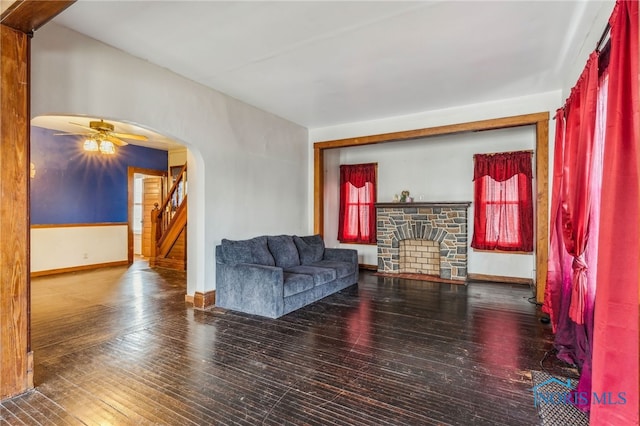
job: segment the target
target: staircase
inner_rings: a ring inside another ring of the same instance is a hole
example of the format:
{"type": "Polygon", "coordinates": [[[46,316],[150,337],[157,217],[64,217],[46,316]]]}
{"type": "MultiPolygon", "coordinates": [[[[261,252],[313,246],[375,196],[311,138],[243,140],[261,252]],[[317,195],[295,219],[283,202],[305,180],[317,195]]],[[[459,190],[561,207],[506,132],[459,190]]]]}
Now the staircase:
{"type": "Polygon", "coordinates": [[[152,226],[151,231],[151,255],[149,259],[149,266],[166,268],[185,271],[187,255],[186,244],[187,214],[187,163],[182,168],[161,206],[156,203],[151,213],[152,226]]]}

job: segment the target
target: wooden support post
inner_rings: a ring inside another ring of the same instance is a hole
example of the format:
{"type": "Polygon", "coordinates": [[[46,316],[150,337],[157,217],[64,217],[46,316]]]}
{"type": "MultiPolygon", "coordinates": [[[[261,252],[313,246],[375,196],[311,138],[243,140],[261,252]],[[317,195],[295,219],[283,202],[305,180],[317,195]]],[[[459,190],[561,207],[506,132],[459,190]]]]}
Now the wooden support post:
{"type": "Polygon", "coordinates": [[[29,302],[29,215],[28,208],[29,186],[29,37],[24,33],[0,24],[0,53],[1,57],[0,76],[0,189],[2,196],[0,214],[0,399],[17,395],[32,387],[30,369],[29,302]]]}
{"type": "Polygon", "coordinates": [[[30,38],[33,32],[71,5],[75,0],[54,0],[50,1],[25,0],[4,2],[0,11],[0,191],[0,306],[0,399],[17,395],[33,387],[33,357],[30,339],[30,256],[29,252],[30,232],[29,200],[30,158],[30,38]]]}

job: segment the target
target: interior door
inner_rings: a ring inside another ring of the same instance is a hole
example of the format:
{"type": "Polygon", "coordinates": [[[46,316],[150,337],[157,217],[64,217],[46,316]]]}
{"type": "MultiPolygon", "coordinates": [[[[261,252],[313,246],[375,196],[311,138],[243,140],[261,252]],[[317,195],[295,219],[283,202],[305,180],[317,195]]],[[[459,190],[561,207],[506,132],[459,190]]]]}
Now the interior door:
{"type": "Polygon", "coordinates": [[[148,258],[151,254],[151,212],[154,208],[156,203],[161,206],[162,200],[162,186],[163,178],[159,177],[151,177],[143,179],[143,194],[142,247],[142,255],[148,258]]]}

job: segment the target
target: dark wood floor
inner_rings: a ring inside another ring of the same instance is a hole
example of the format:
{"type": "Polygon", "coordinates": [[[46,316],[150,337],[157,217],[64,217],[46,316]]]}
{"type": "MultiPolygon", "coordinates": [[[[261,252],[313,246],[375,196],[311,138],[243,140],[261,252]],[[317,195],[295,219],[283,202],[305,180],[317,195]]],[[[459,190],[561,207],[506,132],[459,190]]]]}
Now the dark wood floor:
{"type": "Polygon", "coordinates": [[[440,425],[445,424],[530,425],[539,424],[531,391],[530,369],[535,369],[551,345],[550,329],[538,321],[537,307],[526,300],[533,293],[524,286],[472,283],[466,286],[384,278],[363,273],[359,284],[275,321],[222,310],[198,311],[184,305],[185,279],[182,273],[153,271],[140,262],[133,266],[34,279],[32,283],[32,343],[35,355],[35,391],[0,403],[0,421],[3,425],[98,424],[105,425],[152,424],[181,425],[206,424],[271,425],[294,424],[317,425],[440,425]]]}

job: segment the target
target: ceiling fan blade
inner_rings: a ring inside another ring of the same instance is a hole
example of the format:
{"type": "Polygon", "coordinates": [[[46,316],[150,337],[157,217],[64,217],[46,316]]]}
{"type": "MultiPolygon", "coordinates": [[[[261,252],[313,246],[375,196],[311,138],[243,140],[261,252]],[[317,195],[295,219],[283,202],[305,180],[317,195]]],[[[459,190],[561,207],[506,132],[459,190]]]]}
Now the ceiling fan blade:
{"type": "Polygon", "coordinates": [[[90,127],[85,126],[81,124],[72,122],[69,122],[69,124],[75,125],[92,132],[96,132],[96,130],[90,127]]]}
{"type": "Polygon", "coordinates": [[[108,134],[110,135],[106,135],[106,139],[111,142],[118,146],[123,146],[128,145],[128,143],[122,140],[117,137],[113,136],[113,134],[108,134]]]}
{"type": "Polygon", "coordinates": [[[113,132],[108,132],[111,133],[109,134],[118,138],[130,139],[132,140],[147,141],[149,137],[142,135],[136,134],[132,134],[113,132]]]}
{"type": "Polygon", "coordinates": [[[71,132],[67,133],[56,133],[52,134],[55,136],[62,135],[88,135],[88,133],[86,132],[79,132],[77,133],[71,132]]]}

